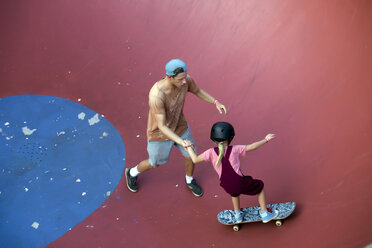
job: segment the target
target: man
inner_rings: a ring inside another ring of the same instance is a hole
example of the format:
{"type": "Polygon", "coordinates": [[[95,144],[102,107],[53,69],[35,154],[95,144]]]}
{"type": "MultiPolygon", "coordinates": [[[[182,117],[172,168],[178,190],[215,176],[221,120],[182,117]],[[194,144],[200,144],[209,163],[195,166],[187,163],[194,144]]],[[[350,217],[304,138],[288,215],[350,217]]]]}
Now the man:
{"type": "Polygon", "coordinates": [[[128,189],[133,192],[138,192],[137,179],[139,174],[155,168],[168,162],[170,152],[174,145],[179,149],[185,158],[186,184],[195,196],[202,196],[203,191],[196,181],[193,177],[194,165],[186,149],[192,143],[188,142],[191,141],[196,150],[195,142],[189,130],[189,127],[183,113],[183,108],[187,92],[191,92],[199,98],[209,103],[215,104],[218,110],[222,115],[222,110],[227,114],[225,106],[219,102],[205,91],[199,88],[191,77],[187,73],[187,68],[185,63],[179,59],[173,59],[165,65],[166,77],[155,83],[151,89],[149,95],[149,111],[147,129],[147,136],[148,140],[147,147],[149,158],[141,162],[136,166],[132,168],[126,168],[125,173],[128,189]]]}

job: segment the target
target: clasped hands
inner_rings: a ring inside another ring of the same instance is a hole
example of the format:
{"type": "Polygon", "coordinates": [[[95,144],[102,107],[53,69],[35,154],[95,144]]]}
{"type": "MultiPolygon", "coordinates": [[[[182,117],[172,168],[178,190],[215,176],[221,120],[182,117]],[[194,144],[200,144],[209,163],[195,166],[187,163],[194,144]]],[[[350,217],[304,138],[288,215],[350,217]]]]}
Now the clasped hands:
{"type": "Polygon", "coordinates": [[[185,150],[186,152],[188,147],[192,147],[194,150],[194,145],[190,140],[184,139],[186,140],[183,140],[182,146],[185,150]]]}

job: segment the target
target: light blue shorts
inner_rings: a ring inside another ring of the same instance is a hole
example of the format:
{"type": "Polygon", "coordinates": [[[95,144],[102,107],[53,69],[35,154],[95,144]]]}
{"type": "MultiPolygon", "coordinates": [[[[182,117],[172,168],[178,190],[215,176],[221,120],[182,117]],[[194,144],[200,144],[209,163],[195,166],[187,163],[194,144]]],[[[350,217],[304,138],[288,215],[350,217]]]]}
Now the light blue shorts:
{"type": "MultiPolygon", "coordinates": [[[[181,152],[184,157],[189,157],[189,155],[187,151],[185,151],[183,147],[177,144],[173,141],[172,140],[162,141],[149,141],[149,139],[147,145],[147,149],[149,156],[149,161],[152,166],[160,165],[164,164],[168,162],[170,153],[174,145],[175,146],[181,151],[181,152]]],[[[184,140],[190,140],[194,145],[194,149],[195,153],[197,153],[195,141],[190,132],[189,127],[188,128],[180,137],[184,140]]]]}

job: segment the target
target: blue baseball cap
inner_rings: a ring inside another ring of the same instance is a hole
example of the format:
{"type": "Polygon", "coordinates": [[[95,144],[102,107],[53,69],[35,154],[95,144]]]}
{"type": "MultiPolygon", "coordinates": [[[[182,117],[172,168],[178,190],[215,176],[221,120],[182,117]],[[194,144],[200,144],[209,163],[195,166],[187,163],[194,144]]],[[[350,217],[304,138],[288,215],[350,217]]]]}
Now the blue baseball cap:
{"type": "Polygon", "coordinates": [[[165,67],[166,75],[170,76],[174,76],[175,74],[174,72],[176,69],[181,67],[186,73],[187,69],[186,63],[179,59],[172,59],[167,63],[165,67]]]}

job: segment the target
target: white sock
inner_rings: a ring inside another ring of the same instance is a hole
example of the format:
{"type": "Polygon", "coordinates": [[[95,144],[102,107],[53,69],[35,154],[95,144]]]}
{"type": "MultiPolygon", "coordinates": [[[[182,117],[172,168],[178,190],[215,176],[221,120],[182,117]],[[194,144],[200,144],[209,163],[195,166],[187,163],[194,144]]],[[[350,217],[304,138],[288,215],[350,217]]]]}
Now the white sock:
{"type": "Polygon", "coordinates": [[[140,173],[137,168],[138,166],[138,165],[130,169],[130,176],[135,177],[139,175],[137,174],[141,174],[140,173]]]}
{"type": "Polygon", "coordinates": [[[186,183],[189,184],[192,182],[193,178],[192,176],[190,177],[186,175],[186,183]]]}
{"type": "Polygon", "coordinates": [[[268,215],[268,211],[267,210],[263,212],[264,211],[260,210],[260,216],[262,217],[266,217],[268,215]]]}
{"type": "Polygon", "coordinates": [[[240,212],[240,210],[234,210],[236,214],[239,214],[240,212]]]}

